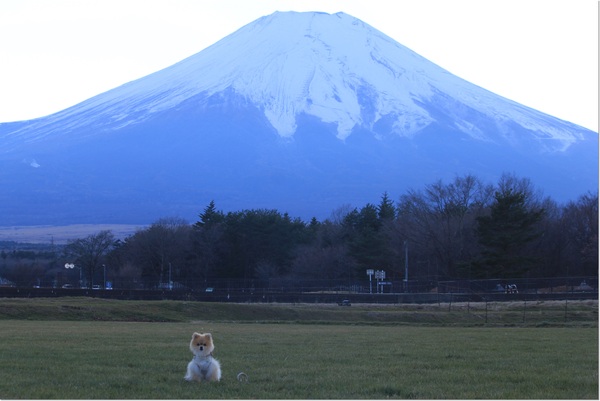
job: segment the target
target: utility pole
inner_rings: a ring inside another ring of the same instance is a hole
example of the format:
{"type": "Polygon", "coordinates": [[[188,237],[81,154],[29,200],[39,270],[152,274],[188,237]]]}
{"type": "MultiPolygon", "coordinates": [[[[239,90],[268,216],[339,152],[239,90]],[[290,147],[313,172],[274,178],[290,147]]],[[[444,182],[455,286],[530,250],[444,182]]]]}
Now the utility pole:
{"type": "Polygon", "coordinates": [[[404,278],[405,286],[405,292],[408,292],[408,241],[406,240],[404,241],[405,255],[405,274],[404,278]]]}

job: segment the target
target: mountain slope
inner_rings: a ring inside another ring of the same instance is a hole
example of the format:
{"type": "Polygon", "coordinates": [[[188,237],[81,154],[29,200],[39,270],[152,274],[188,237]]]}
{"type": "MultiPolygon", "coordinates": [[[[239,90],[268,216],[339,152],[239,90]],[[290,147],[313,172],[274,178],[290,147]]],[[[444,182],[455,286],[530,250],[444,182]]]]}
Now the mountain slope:
{"type": "Polygon", "coordinates": [[[597,189],[598,134],[518,104],[458,78],[357,19],[342,13],[275,13],[252,22],[208,48],[172,66],[99,95],[56,114],[26,122],[0,124],[0,177],[11,189],[0,197],[0,212],[10,224],[41,224],[45,222],[110,222],[139,223],[175,213],[191,219],[212,199],[226,209],[261,207],[276,208],[294,215],[326,217],[332,209],[348,202],[356,205],[376,200],[383,191],[398,194],[407,188],[469,172],[493,180],[506,170],[529,178],[559,200],[573,198],[584,191],[597,189]],[[43,203],[46,213],[35,209],[43,203]]]}

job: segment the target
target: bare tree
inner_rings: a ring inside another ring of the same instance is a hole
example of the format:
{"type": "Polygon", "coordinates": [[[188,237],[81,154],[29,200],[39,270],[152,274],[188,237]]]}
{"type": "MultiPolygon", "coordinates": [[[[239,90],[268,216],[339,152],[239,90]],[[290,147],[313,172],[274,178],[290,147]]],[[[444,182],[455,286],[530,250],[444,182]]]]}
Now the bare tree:
{"type": "Polygon", "coordinates": [[[511,173],[504,173],[500,178],[497,185],[497,191],[500,193],[508,193],[509,191],[522,193],[524,197],[525,202],[524,206],[529,209],[536,209],[542,207],[544,202],[547,202],[543,195],[543,191],[535,186],[529,178],[523,177],[519,177],[511,173]]]}
{"type": "Polygon", "coordinates": [[[170,286],[171,282],[185,275],[185,259],[191,245],[190,241],[192,228],[185,220],[178,218],[161,218],[148,228],[139,231],[128,240],[128,245],[132,262],[142,269],[142,276],[148,286],[166,285],[170,286]]]}
{"type": "Polygon", "coordinates": [[[65,249],[66,254],[71,257],[75,264],[79,266],[85,273],[84,279],[88,279],[92,286],[94,275],[102,265],[105,258],[115,244],[115,239],[113,233],[109,230],[103,230],[96,234],[92,234],[87,237],[69,242],[65,249]]]}
{"type": "Polygon", "coordinates": [[[333,210],[329,219],[328,220],[333,223],[336,224],[342,224],[342,223],[347,215],[351,213],[354,209],[350,204],[344,204],[333,210]]]}
{"type": "Polygon", "coordinates": [[[598,194],[587,193],[583,195],[575,202],[571,202],[565,207],[561,222],[565,234],[569,257],[565,264],[569,270],[563,273],[570,275],[597,275],[598,267],[598,194]]]}
{"type": "Polygon", "coordinates": [[[448,276],[457,276],[457,266],[468,261],[473,257],[474,231],[474,219],[482,213],[492,200],[493,191],[492,186],[483,184],[480,180],[470,174],[462,177],[458,177],[449,184],[444,184],[441,180],[425,187],[424,191],[409,190],[407,194],[401,197],[399,207],[399,218],[401,229],[408,240],[419,249],[423,255],[434,255],[437,273],[448,276]]]}

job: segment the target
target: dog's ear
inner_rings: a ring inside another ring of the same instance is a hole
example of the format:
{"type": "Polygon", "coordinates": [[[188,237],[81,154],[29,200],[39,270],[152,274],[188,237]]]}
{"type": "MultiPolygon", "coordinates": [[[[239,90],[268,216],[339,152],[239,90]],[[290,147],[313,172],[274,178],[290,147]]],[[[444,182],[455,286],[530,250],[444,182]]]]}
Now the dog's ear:
{"type": "Polygon", "coordinates": [[[205,337],[206,337],[211,340],[212,340],[212,336],[211,333],[205,333],[205,337]]]}
{"type": "Polygon", "coordinates": [[[196,332],[194,332],[192,338],[194,340],[198,338],[199,336],[200,338],[200,334],[196,332]]]}

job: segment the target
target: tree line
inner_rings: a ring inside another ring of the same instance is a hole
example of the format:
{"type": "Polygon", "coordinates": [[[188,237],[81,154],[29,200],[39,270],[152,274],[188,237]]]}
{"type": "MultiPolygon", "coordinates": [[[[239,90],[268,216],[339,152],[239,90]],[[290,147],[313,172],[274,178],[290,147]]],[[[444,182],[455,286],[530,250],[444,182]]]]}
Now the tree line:
{"type": "Polygon", "coordinates": [[[492,279],[540,278],[570,276],[596,276],[598,264],[598,194],[586,193],[562,206],[543,194],[527,179],[505,173],[496,184],[488,184],[473,175],[460,176],[448,183],[438,181],[406,192],[395,202],[384,192],[377,203],[369,203],[359,208],[345,205],[333,211],[330,218],[320,221],[315,218],[306,222],[275,210],[257,209],[228,212],[220,211],[212,200],[192,224],[180,218],[163,218],[123,240],[116,240],[111,231],[104,231],[70,242],[63,250],[61,257],[72,261],[81,268],[83,276],[97,282],[107,268],[111,281],[132,283],[141,288],[163,288],[167,285],[203,288],[225,280],[235,280],[247,287],[305,280],[364,281],[366,269],[384,270],[391,280],[403,280],[407,271],[411,280],[492,279]]]}

